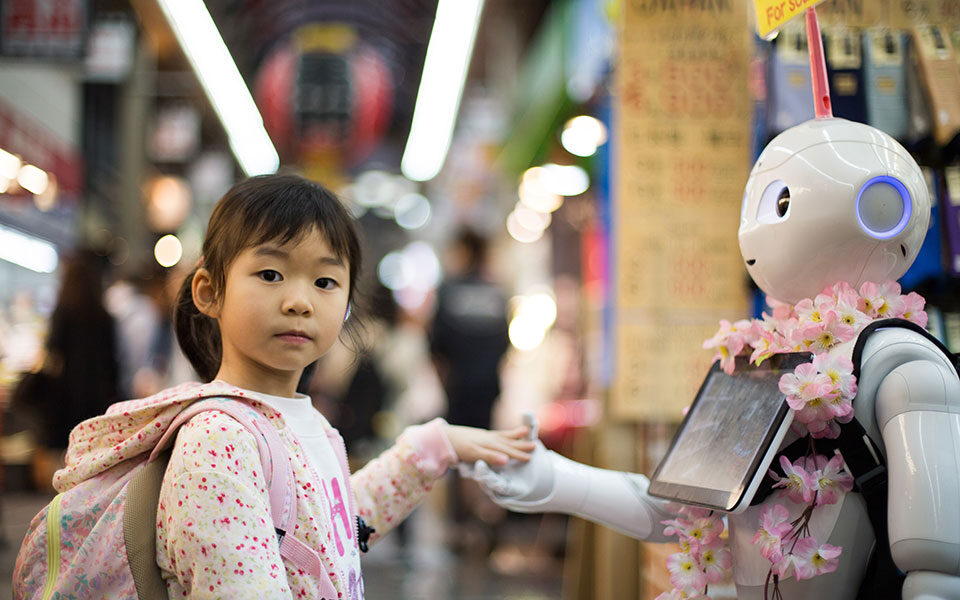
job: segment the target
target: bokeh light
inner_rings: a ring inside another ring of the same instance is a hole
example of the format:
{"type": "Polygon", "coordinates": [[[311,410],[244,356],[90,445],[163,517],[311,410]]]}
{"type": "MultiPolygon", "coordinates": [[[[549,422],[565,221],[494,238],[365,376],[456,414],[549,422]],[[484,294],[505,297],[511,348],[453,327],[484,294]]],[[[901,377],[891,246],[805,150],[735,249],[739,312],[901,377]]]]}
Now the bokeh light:
{"type": "Polygon", "coordinates": [[[561,143],[566,150],[572,154],[584,157],[593,155],[599,146],[607,141],[607,130],[603,123],[594,117],[581,115],[568,120],[561,134],[561,143]]]}
{"type": "Polygon", "coordinates": [[[402,196],[398,199],[394,208],[394,217],[398,225],[402,228],[408,230],[416,230],[425,226],[429,221],[431,217],[431,208],[429,200],[421,194],[415,193],[409,193],[402,196]]]}
{"type": "Polygon", "coordinates": [[[177,264],[182,257],[182,246],[180,241],[175,235],[165,235],[156,242],[154,249],[154,254],[155,258],[160,265],[164,267],[171,267],[177,264]]]}

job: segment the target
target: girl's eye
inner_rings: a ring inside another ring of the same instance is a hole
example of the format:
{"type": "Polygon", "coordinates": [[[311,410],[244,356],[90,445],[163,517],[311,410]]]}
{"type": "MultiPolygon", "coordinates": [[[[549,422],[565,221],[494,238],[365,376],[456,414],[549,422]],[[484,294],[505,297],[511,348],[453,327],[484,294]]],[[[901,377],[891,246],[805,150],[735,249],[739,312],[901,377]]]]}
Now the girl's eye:
{"type": "Polygon", "coordinates": [[[267,282],[276,282],[281,281],[282,277],[279,272],[271,269],[266,269],[258,272],[258,276],[263,280],[267,282]]]}
{"type": "Polygon", "coordinates": [[[315,285],[321,289],[327,290],[334,289],[338,285],[336,281],[330,278],[320,278],[316,280],[315,285]]]}

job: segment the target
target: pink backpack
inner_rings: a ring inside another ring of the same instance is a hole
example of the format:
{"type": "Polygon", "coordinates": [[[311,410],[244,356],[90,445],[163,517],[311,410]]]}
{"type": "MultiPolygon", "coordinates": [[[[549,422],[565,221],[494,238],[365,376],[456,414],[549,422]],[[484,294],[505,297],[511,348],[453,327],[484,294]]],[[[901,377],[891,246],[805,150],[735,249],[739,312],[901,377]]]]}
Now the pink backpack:
{"type": "Polygon", "coordinates": [[[294,477],[288,453],[275,428],[264,416],[245,403],[219,394],[214,398],[188,404],[169,424],[147,459],[139,455],[124,461],[58,495],[32,521],[18,555],[13,577],[15,598],[32,600],[96,598],[154,600],[167,598],[167,591],[156,562],[156,518],[160,488],[174,438],[179,427],[198,413],[215,410],[225,413],[240,423],[253,434],[258,444],[265,477],[269,484],[270,509],[279,542],[281,556],[309,573],[320,576],[325,588],[329,585],[318,554],[292,535],[284,535],[295,525],[297,505],[294,477]]]}

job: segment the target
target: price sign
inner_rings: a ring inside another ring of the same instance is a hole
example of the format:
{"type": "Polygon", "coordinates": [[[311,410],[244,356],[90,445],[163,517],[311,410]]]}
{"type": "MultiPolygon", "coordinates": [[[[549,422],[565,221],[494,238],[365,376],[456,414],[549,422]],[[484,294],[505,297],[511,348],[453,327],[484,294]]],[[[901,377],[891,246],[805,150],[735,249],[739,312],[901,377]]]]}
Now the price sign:
{"type": "Polygon", "coordinates": [[[780,27],[788,21],[798,16],[808,9],[820,4],[823,0],[754,0],[757,18],[757,30],[759,35],[765,38],[772,32],[780,27]]]}

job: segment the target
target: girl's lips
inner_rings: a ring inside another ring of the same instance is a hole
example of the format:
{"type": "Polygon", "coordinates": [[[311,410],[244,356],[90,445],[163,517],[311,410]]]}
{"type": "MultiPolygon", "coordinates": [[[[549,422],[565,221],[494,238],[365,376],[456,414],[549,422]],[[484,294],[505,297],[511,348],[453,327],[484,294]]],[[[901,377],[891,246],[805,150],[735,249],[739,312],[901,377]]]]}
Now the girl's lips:
{"type": "Polygon", "coordinates": [[[304,344],[310,341],[312,339],[304,333],[292,332],[286,332],[275,336],[283,341],[294,344],[304,344]]]}

